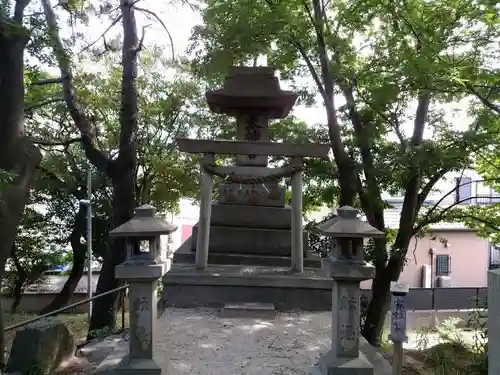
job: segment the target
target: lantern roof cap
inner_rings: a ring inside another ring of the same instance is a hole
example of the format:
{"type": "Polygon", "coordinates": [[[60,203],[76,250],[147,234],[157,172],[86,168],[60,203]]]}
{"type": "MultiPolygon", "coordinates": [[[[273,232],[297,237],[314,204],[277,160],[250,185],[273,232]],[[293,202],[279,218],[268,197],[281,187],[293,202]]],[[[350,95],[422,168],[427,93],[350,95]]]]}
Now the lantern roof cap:
{"type": "Polygon", "coordinates": [[[254,67],[234,66],[229,68],[228,74],[225,78],[224,84],[222,88],[214,90],[210,90],[206,92],[206,97],[209,107],[213,112],[232,116],[236,116],[245,114],[266,113],[269,118],[284,118],[289,114],[297,99],[298,95],[292,91],[282,90],[278,79],[274,74],[274,69],[270,67],[254,67]]]}
{"type": "Polygon", "coordinates": [[[177,229],[177,226],[168,222],[157,215],[156,214],[156,208],[150,205],[146,204],[135,209],[134,216],[128,221],[109,232],[109,235],[115,237],[156,237],[169,234],[173,232],[177,229]]]}
{"type": "Polygon", "coordinates": [[[371,225],[359,219],[359,211],[351,206],[344,206],[337,209],[337,214],[331,219],[316,226],[316,230],[323,235],[331,237],[344,238],[379,238],[384,237],[384,233],[371,225]]]}

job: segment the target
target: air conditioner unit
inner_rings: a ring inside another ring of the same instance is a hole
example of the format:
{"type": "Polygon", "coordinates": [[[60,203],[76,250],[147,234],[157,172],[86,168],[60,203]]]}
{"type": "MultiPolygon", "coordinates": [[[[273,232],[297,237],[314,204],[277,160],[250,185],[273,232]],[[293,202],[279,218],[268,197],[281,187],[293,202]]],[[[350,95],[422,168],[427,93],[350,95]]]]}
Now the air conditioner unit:
{"type": "Polygon", "coordinates": [[[421,287],[424,288],[430,288],[432,287],[431,280],[432,276],[431,267],[430,265],[424,265],[422,266],[421,283],[421,287]]]}
{"type": "Polygon", "coordinates": [[[451,277],[449,276],[439,276],[437,279],[437,287],[442,288],[450,288],[451,286],[451,277]]]}

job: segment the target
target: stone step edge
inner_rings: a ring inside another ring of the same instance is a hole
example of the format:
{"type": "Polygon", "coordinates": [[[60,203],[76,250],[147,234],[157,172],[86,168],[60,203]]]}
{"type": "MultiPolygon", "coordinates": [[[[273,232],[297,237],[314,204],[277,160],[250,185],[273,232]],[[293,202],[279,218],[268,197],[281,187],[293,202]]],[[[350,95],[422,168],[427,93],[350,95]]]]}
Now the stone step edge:
{"type": "Polygon", "coordinates": [[[220,318],[249,318],[270,319],[274,319],[276,315],[276,309],[274,304],[270,303],[250,303],[246,302],[242,303],[237,303],[234,302],[230,303],[225,303],[220,312],[220,318]]]}
{"type": "MultiPolygon", "coordinates": [[[[291,256],[271,255],[247,254],[216,253],[214,252],[209,252],[209,265],[211,259],[224,259],[228,261],[232,259],[244,259],[249,261],[253,260],[274,261],[281,263],[284,267],[290,265],[291,260],[291,256]]],[[[318,268],[322,267],[321,259],[318,255],[308,251],[308,255],[304,258],[304,262],[310,264],[304,267],[318,268]]],[[[195,252],[190,250],[189,253],[185,252],[178,252],[173,255],[173,261],[176,262],[183,260],[193,262],[195,258],[195,252]]],[[[237,263],[241,265],[246,263],[237,263]]],[[[215,265],[219,263],[211,263],[215,265]]],[[[222,262],[222,265],[227,264],[222,262]]],[[[226,263],[228,264],[234,264],[232,263],[226,263]]]]}

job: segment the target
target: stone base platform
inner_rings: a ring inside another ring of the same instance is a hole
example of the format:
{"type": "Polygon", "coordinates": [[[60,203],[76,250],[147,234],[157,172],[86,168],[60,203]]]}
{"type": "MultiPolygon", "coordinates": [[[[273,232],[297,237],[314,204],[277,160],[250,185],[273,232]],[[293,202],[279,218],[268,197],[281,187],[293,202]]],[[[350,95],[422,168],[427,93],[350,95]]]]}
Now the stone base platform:
{"type": "Polygon", "coordinates": [[[162,299],[159,304],[162,309],[169,306],[180,307],[213,307],[220,308],[229,303],[271,303],[279,310],[283,311],[297,309],[315,311],[330,311],[332,304],[332,279],[324,276],[324,271],[319,268],[306,268],[302,274],[291,273],[289,267],[236,266],[232,265],[214,265],[203,271],[197,271],[193,265],[174,264],[171,268],[163,277],[163,292],[162,299]]]}
{"type": "MultiPolygon", "coordinates": [[[[246,254],[222,253],[216,253],[212,252],[209,252],[208,263],[210,265],[245,265],[277,267],[291,267],[291,258],[288,256],[278,256],[266,255],[246,254]]],[[[182,244],[175,252],[173,256],[173,263],[194,264],[195,262],[195,252],[192,251],[191,237],[182,244]]],[[[321,268],[321,258],[314,253],[310,252],[304,258],[304,267],[309,268],[321,268]]]]}

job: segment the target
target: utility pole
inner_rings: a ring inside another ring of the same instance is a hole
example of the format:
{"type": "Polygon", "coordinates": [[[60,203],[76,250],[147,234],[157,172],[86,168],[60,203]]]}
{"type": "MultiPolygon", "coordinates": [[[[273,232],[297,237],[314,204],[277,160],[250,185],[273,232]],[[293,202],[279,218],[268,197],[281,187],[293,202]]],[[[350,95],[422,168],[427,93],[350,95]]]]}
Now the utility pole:
{"type": "MultiPolygon", "coordinates": [[[[92,261],[92,205],[92,171],[89,167],[87,174],[87,194],[88,198],[87,223],[87,238],[88,236],[87,245],[88,274],[87,276],[88,282],[88,299],[92,298],[92,261]]],[[[89,302],[88,319],[90,325],[90,321],[92,312],[92,302],[91,299],[89,302]]]]}
{"type": "MultiPolygon", "coordinates": [[[[90,167],[87,172],[87,199],[81,201],[79,202],[87,207],[87,238],[86,242],[87,248],[87,283],[88,285],[87,290],[88,298],[91,299],[92,297],[92,200],[92,172],[90,167]]],[[[90,325],[90,321],[92,312],[92,301],[89,301],[88,308],[88,320],[90,325]]]]}

